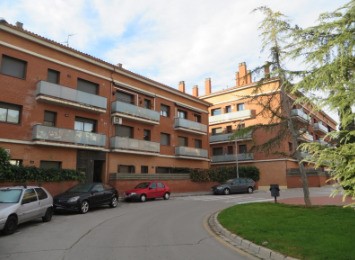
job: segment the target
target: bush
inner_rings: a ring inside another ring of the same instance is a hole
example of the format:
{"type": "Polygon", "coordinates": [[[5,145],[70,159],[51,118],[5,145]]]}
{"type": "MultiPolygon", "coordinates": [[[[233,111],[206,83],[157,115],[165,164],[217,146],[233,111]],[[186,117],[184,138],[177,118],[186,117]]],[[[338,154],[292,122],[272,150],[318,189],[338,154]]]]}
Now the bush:
{"type": "MultiPolygon", "coordinates": [[[[222,183],[229,179],[236,178],[237,176],[236,167],[221,167],[217,168],[211,168],[207,170],[192,170],[190,173],[190,177],[192,181],[197,182],[206,182],[211,181],[218,182],[222,183]]],[[[257,182],[260,178],[260,172],[258,168],[254,166],[241,166],[243,167],[239,167],[239,177],[240,177],[250,178],[257,182]]]]}

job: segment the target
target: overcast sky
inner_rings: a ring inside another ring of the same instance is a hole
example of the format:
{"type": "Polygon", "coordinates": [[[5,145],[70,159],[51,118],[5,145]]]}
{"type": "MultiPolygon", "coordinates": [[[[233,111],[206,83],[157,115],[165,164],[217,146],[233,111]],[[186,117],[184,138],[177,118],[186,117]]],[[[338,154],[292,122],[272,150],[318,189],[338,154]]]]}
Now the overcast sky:
{"type": "Polygon", "coordinates": [[[199,94],[204,95],[204,79],[211,77],[213,91],[235,86],[235,74],[239,63],[246,62],[249,70],[268,61],[268,54],[260,52],[260,40],[258,26],[262,18],[261,14],[251,12],[256,7],[267,6],[284,14],[293,22],[304,27],[314,25],[320,13],[334,10],[348,2],[344,0],[69,0],[0,0],[0,16],[13,25],[18,21],[23,23],[25,29],[60,43],[66,44],[78,50],[114,64],[120,63],[127,69],[167,85],[177,88],[179,81],[185,81],[188,93],[191,93],[192,86],[199,85],[199,94]]]}

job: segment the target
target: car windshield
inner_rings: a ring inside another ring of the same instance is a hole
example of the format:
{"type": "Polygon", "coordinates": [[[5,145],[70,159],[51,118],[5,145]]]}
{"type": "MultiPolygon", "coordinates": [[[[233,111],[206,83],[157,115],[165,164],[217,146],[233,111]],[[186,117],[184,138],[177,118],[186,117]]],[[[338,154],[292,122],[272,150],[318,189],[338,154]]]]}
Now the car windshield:
{"type": "Polygon", "coordinates": [[[225,183],[229,184],[233,182],[234,180],[235,179],[230,179],[225,182],[225,183]]]}
{"type": "Polygon", "coordinates": [[[68,192],[72,193],[83,192],[89,192],[91,189],[93,185],[94,184],[88,183],[86,184],[80,184],[73,187],[66,192],[68,192]]]}
{"type": "Polygon", "coordinates": [[[15,203],[19,202],[22,193],[22,189],[1,189],[0,192],[0,203],[15,203]]]}
{"type": "Polygon", "coordinates": [[[138,184],[135,188],[138,188],[136,189],[141,188],[148,188],[149,184],[149,182],[146,182],[138,184]]]}

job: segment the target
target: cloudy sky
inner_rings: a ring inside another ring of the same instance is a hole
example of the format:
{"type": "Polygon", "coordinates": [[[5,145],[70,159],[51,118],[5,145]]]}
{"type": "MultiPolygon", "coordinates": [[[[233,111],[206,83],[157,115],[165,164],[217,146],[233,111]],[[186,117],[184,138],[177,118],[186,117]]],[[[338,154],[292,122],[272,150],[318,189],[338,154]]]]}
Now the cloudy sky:
{"type": "Polygon", "coordinates": [[[260,40],[258,26],[262,18],[261,14],[251,12],[255,7],[266,6],[284,13],[292,22],[305,27],[315,23],[320,13],[334,10],[349,1],[342,0],[185,0],[30,0],[0,0],[0,16],[13,25],[18,21],[23,23],[25,29],[99,58],[114,64],[122,63],[124,68],[175,88],[180,81],[185,81],[188,93],[191,93],[191,86],[200,85],[200,95],[204,93],[204,79],[211,77],[213,91],[234,86],[234,78],[240,62],[246,62],[249,69],[262,64],[268,59],[268,54],[260,52],[260,40]]]}

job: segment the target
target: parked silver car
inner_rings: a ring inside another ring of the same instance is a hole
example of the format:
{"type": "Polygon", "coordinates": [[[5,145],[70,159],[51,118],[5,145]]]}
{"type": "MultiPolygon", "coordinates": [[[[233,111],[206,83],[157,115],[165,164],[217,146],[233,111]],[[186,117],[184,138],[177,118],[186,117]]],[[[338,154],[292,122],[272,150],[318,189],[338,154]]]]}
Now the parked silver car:
{"type": "Polygon", "coordinates": [[[253,192],[255,188],[255,181],[249,178],[234,178],[236,179],[231,179],[226,181],[225,183],[218,185],[212,187],[212,190],[213,194],[220,194],[227,195],[233,193],[245,192],[249,193],[253,193],[253,192]]]}
{"type": "Polygon", "coordinates": [[[5,234],[11,234],[15,232],[19,223],[20,224],[41,217],[44,222],[48,222],[52,219],[53,211],[53,199],[49,192],[42,187],[32,186],[16,186],[14,187],[6,187],[0,188],[0,230],[5,234]]]}

